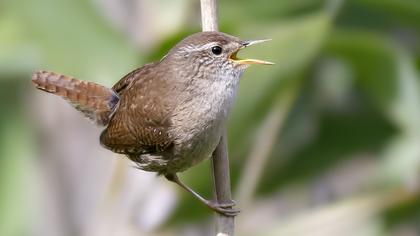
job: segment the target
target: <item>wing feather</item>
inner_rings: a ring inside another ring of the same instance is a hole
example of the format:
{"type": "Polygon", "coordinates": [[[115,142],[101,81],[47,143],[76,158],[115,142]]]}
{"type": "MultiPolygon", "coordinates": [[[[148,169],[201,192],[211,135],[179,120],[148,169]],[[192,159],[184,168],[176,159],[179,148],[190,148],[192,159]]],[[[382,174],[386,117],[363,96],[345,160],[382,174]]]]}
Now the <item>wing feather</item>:
{"type": "Polygon", "coordinates": [[[100,140],[103,145],[114,152],[125,154],[132,154],[153,153],[160,152],[171,146],[173,139],[169,132],[172,124],[170,119],[172,110],[175,105],[174,100],[171,96],[171,93],[165,95],[165,91],[173,91],[169,82],[161,77],[154,69],[157,64],[148,64],[128,74],[112,87],[120,95],[120,103],[108,126],[103,132],[100,140]]]}

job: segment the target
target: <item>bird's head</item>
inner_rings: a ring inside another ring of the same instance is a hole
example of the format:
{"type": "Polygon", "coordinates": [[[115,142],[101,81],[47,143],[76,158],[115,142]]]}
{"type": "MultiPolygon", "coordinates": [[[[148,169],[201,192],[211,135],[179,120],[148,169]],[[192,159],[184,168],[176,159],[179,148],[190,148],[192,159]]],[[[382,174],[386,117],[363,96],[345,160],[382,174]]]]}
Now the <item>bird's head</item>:
{"type": "Polygon", "coordinates": [[[264,42],[269,40],[242,40],[236,37],[220,32],[200,32],[189,36],[180,42],[168,53],[167,57],[180,63],[185,63],[184,67],[192,68],[195,70],[202,70],[212,74],[231,74],[240,75],[248,67],[253,64],[272,65],[273,63],[266,61],[255,59],[241,59],[237,57],[237,53],[244,48],[259,43],[264,42]]]}

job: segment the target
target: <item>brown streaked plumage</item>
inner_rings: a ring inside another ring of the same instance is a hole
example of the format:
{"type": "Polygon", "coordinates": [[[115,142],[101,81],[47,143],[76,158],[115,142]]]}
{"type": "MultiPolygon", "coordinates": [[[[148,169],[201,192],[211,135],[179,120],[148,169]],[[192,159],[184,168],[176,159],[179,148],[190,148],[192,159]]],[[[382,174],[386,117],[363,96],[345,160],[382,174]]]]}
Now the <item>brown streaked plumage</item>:
{"type": "Polygon", "coordinates": [[[75,108],[81,112],[87,117],[99,125],[104,125],[108,123],[115,106],[119,102],[119,97],[113,90],[92,82],[83,81],[70,77],[47,71],[39,71],[33,75],[32,80],[36,87],[41,90],[60,96],[71,103],[75,108]]]}
{"type": "MultiPolygon", "coordinates": [[[[166,94],[169,87],[168,81],[160,79],[157,64],[148,64],[130,73],[121,79],[118,83],[113,86],[113,90],[117,92],[122,98],[117,111],[106,128],[101,135],[100,140],[102,145],[111,150],[118,153],[127,154],[129,158],[138,163],[137,155],[147,153],[155,153],[165,150],[171,143],[171,139],[168,130],[170,127],[170,116],[171,108],[175,106],[175,102],[171,96],[158,96],[166,94]]],[[[154,172],[159,170],[150,170],[154,172]]]]}
{"type": "Polygon", "coordinates": [[[210,156],[218,144],[226,123],[227,117],[235,97],[240,77],[245,69],[251,64],[271,64],[264,61],[252,59],[241,60],[236,57],[237,52],[244,47],[263,41],[243,41],[235,37],[219,32],[202,32],[189,36],[176,45],[161,61],[145,65],[126,75],[110,89],[95,83],[82,81],[52,72],[41,71],[34,74],[32,80],[37,88],[60,96],[67,100],[87,117],[105,128],[100,137],[101,145],[117,153],[124,154],[138,165],[139,169],[156,172],[163,175],[169,180],[178,184],[212,209],[222,214],[234,215],[239,212],[231,208],[232,204],[218,205],[203,198],[180,181],[176,174],[187,169],[210,156]]]}

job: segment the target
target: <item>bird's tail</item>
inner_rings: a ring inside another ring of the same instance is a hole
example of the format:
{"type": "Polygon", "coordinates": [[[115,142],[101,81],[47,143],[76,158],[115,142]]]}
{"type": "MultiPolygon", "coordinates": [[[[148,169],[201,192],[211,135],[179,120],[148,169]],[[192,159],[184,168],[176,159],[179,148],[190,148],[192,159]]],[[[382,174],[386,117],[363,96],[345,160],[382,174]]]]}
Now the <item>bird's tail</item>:
{"type": "Polygon", "coordinates": [[[60,96],[69,102],[78,110],[84,114],[88,118],[95,122],[98,125],[107,125],[112,115],[116,108],[119,101],[119,96],[111,89],[101,85],[91,82],[83,81],[63,75],[46,71],[40,71],[33,74],[32,81],[38,89],[60,96]]]}

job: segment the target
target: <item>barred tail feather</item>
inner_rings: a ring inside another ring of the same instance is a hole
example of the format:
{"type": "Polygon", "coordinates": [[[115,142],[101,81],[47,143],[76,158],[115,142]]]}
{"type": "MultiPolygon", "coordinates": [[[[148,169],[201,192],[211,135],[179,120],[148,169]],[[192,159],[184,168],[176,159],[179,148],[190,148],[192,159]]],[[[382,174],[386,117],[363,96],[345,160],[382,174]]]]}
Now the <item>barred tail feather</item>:
{"type": "Polygon", "coordinates": [[[71,103],[75,108],[81,112],[88,118],[95,122],[98,125],[107,125],[119,101],[118,95],[111,89],[101,85],[91,82],[83,81],[70,77],[52,72],[44,71],[40,71],[33,74],[32,81],[38,89],[60,96],[71,103]]]}

